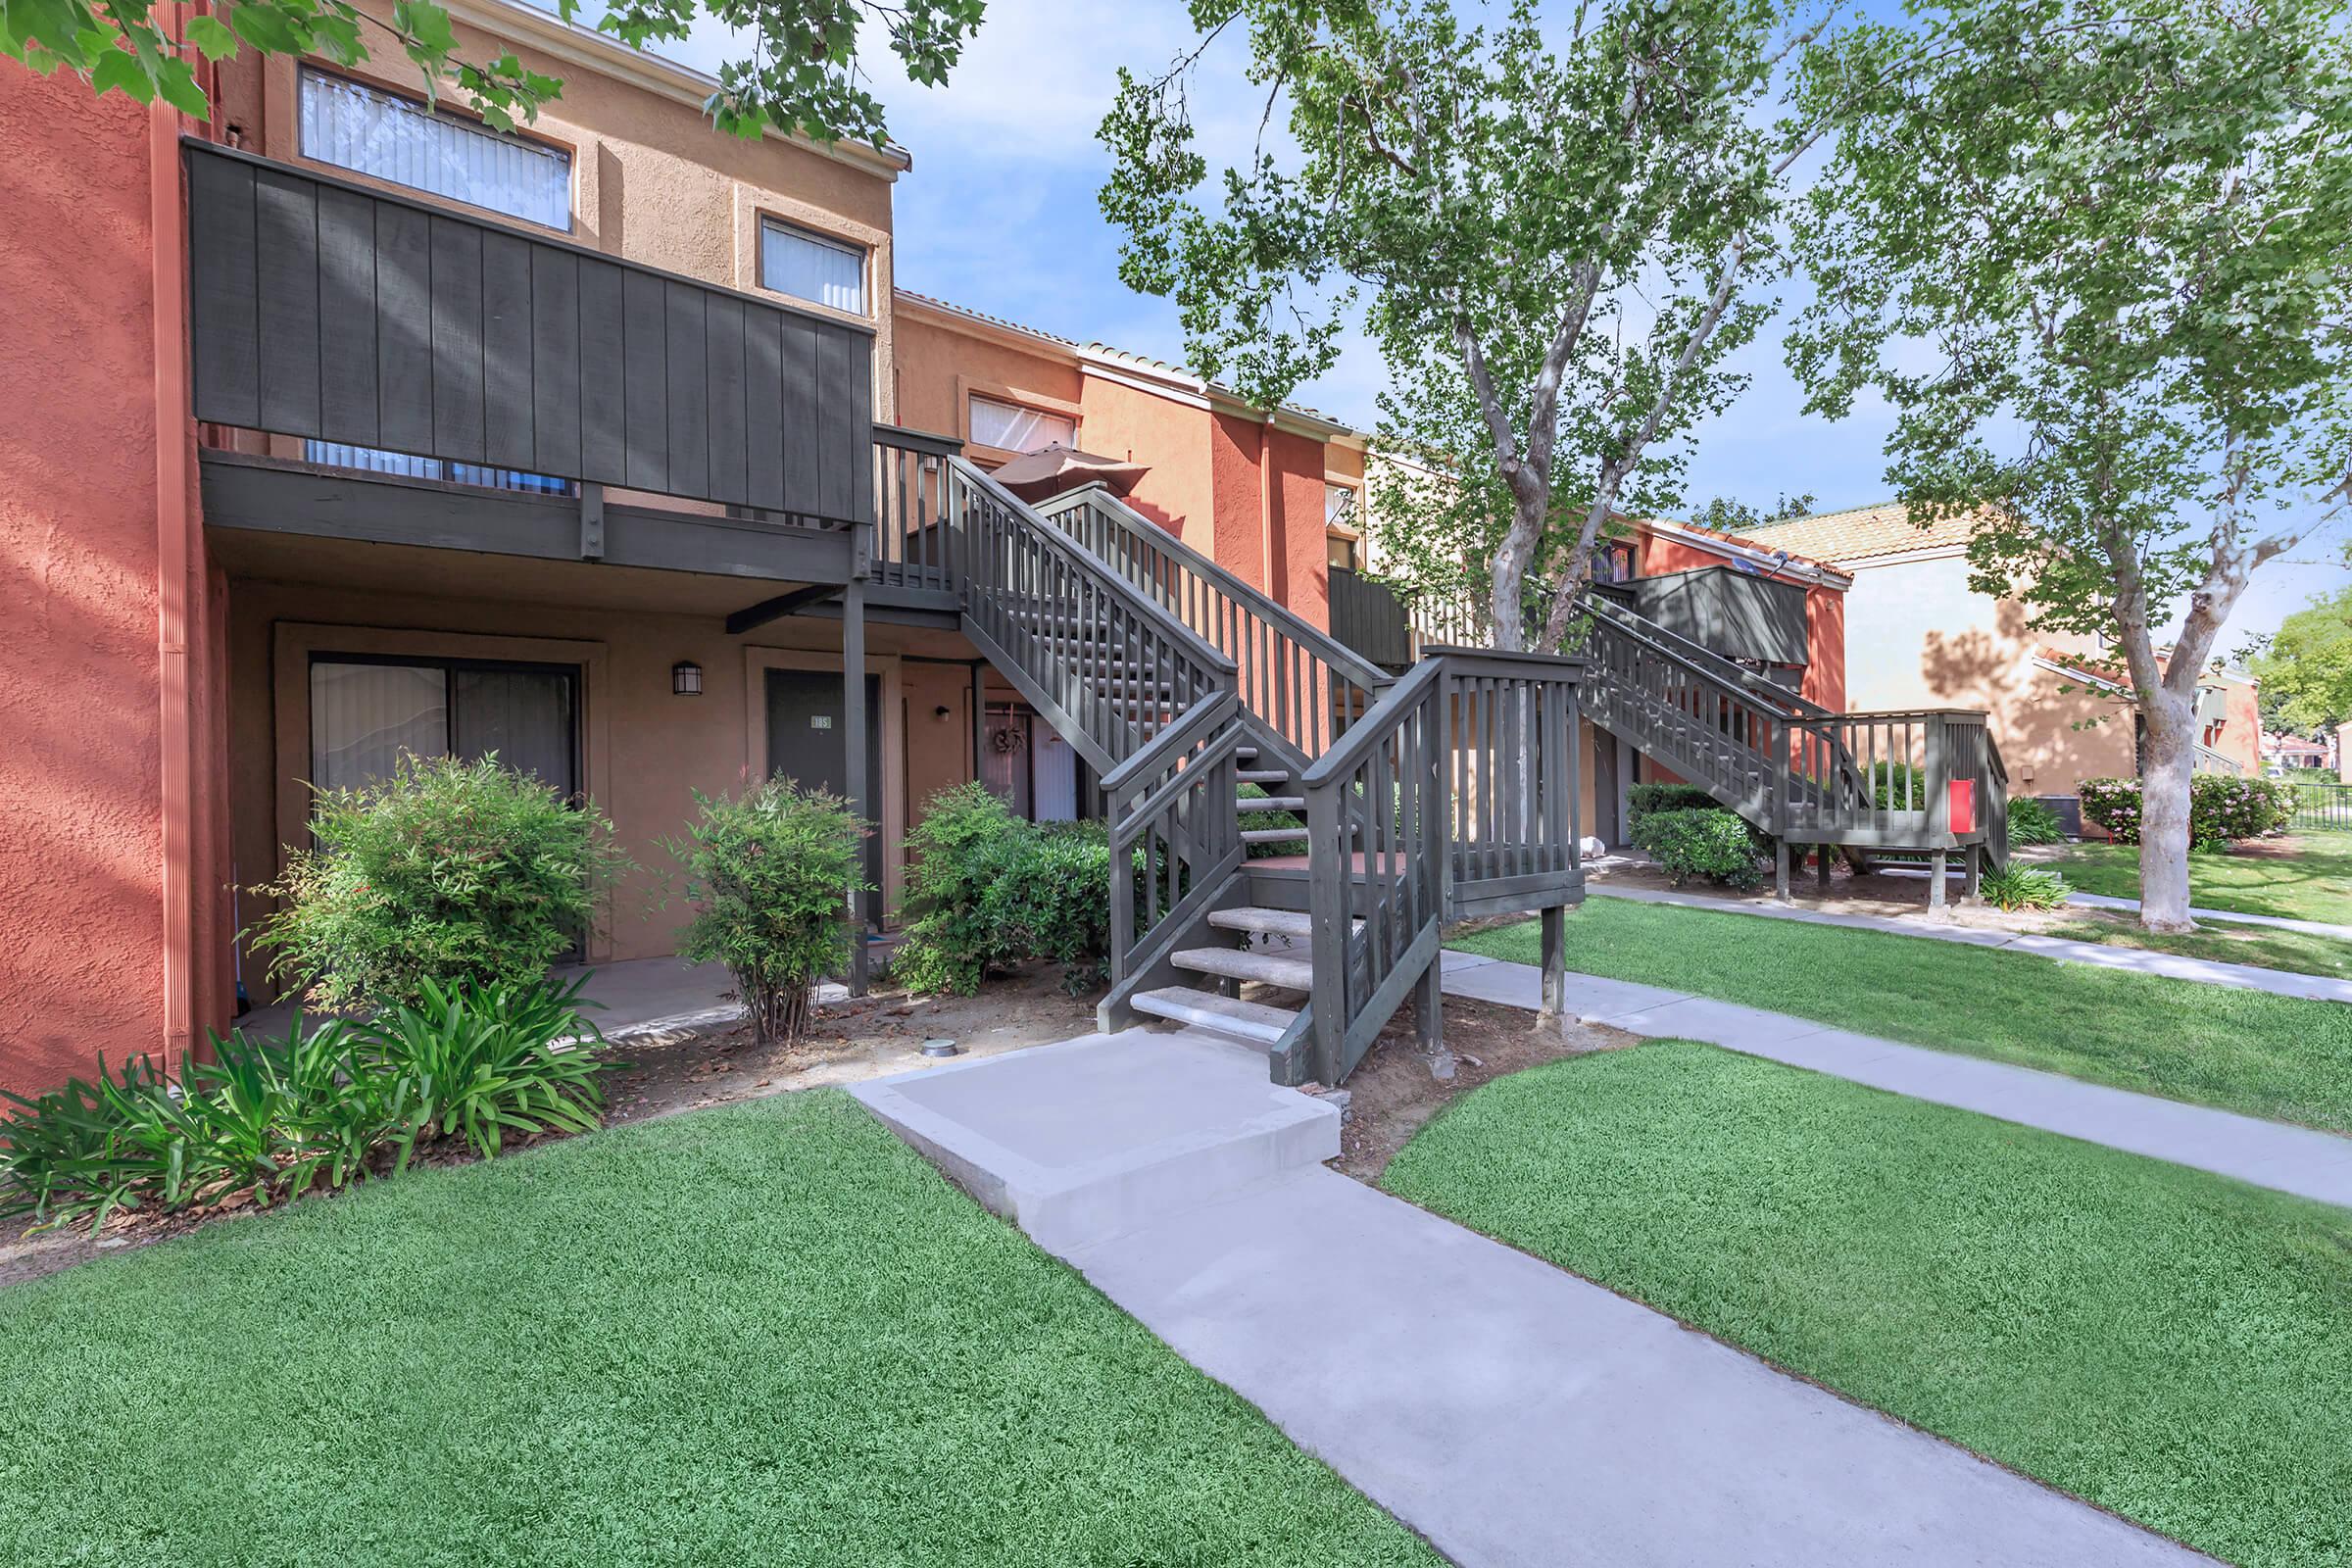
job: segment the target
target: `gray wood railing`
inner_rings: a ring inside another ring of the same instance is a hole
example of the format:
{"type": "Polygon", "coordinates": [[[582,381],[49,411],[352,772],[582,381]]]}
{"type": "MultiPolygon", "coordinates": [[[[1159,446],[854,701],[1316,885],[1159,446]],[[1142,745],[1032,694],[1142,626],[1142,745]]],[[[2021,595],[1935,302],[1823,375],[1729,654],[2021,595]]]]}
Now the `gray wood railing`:
{"type": "Polygon", "coordinates": [[[1236,688],[1235,662],[962,457],[943,458],[946,514],[955,520],[956,557],[964,593],[964,630],[1099,772],[1106,776],[1195,708],[1236,688]]]}
{"type": "Polygon", "coordinates": [[[188,179],[192,410],[200,421],[755,509],[795,524],[840,528],[869,519],[872,329],[642,266],[555,238],[196,140],[184,144],[188,179]]]}
{"type": "Polygon", "coordinates": [[[1246,858],[1236,809],[1237,753],[1250,732],[1230,690],[1198,707],[1103,778],[1103,791],[1110,808],[1110,943],[1114,982],[1104,1004],[1114,1014],[1134,993],[1173,982],[1172,953],[1207,911],[1246,858]]]}
{"type": "Polygon", "coordinates": [[[1336,736],[1369,711],[1394,679],[1387,672],[1140,514],[1101,485],[1094,485],[1045,503],[1040,512],[1235,663],[1242,703],[1271,736],[1286,761],[1298,768],[1322,754],[1336,736]]]}
{"type": "Polygon", "coordinates": [[[1577,836],[1577,736],[1580,660],[1438,648],[1426,656],[1308,769],[1301,782],[1306,801],[1312,990],[1310,1057],[1293,1071],[1337,1084],[1350,1071],[1399,1005],[1419,987],[1419,1006],[1432,1015],[1439,1004],[1437,961],[1445,920],[1489,910],[1554,909],[1580,897],[1582,878],[1577,836]]]}
{"type": "Polygon", "coordinates": [[[872,428],[875,511],[871,577],[887,585],[952,592],[958,588],[956,552],[959,537],[947,505],[950,460],[961,458],[962,442],[956,438],[877,423],[872,428]]]}

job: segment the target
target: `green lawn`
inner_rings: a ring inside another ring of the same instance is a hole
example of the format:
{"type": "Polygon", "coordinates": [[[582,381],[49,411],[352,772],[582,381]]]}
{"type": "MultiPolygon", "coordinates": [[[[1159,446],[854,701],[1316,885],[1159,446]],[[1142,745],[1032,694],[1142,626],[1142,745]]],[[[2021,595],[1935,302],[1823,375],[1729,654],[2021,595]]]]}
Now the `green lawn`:
{"type": "MultiPolygon", "coordinates": [[[[2192,854],[2189,859],[2192,904],[2214,909],[2352,925],[2352,833],[2314,833],[2295,838],[2249,841],[2224,854],[2192,854]]],[[[2079,891],[2131,899],[2139,897],[2138,847],[2087,843],[2068,846],[2048,858],[2034,858],[2030,863],[2054,867],[2079,891]]]]}
{"type": "Polygon", "coordinates": [[[2053,1485],[2249,1568],[2352,1564],[2352,1213],[1690,1042],[1658,1042],[1530,1069],[1479,1089],[1425,1128],[1386,1170],[1390,1190],[2053,1485]]]}
{"type": "Polygon", "coordinates": [[[2352,981],[2352,941],[2273,927],[2209,921],[2190,934],[2157,934],[2142,929],[2132,914],[2082,909],[2074,917],[2048,931],[2049,936],[2144,949],[2196,959],[2234,963],[2352,981]]]}
{"type": "Polygon", "coordinates": [[[9,1396],[0,1409],[0,1562],[127,1564],[759,1563],[762,1564],[1434,1563],[1425,1545],[1061,1266],[953,1190],[845,1096],[818,1091],[598,1133],[481,1166],[428,1172],[245,1220],[0,1292],[0,1340],[10,1354],[9,1396]]]}
{"type": "MultiPolygon", "coordinates": [[[[1936,940],[1594,897],[1573,911],[1566,926],[1568,966],[1582,972],[1667,987],[1803,1016],[1863,1033],[2059,1071],[2084,1079],[2341,1132],[2352,1132],[2352,1006],[2109,970],[1936,940]]],[[[1540,961],[1538,926],[1532,921],[1455,939],[1455,947],[1525,962],[1540,961]]]]}

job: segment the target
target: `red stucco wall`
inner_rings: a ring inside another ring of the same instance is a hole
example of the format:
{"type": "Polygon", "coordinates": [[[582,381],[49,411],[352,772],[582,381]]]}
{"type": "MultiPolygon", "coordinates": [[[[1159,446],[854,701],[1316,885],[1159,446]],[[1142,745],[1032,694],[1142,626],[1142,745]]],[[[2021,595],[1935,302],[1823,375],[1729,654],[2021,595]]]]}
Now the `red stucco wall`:
{"type": "Polygon", "coordinates": [[[93,103],[88,86],[65,73],[46,80],[0,60],[0,287],[15,328],[0,336],[0,384],[10,389],[0,470],[0,600],[10,607],[0,653],[0,906],[8,910],[0,959],[0,1087],[44,1088],[103,1050],[111,1060],[157,1045],[162,1003],[156,487],[148,112],[118,95],[93,103]]]}

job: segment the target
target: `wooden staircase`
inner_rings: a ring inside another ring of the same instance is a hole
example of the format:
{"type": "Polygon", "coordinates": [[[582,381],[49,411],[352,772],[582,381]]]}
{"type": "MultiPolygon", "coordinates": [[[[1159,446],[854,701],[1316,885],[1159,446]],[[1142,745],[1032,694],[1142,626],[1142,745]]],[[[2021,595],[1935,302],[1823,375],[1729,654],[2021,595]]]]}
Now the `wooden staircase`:
{"type": "Polygon", "coordinates": [[[925,514],[898,526],[951,565],[965,634],[1101,776],[1109,829],[1112,984],[1099,1010],[1105,1030],[1150,1016],[1215,1030],[1265,1049],[1275,1082],[1340,1082],[1408,998],[1426,1044],[1439,1041],[1440,926],[1456,913],[1560,908],[1583,896],[1575,838],[1577,662],[1446,649],[1394,678],[1094,486],[1033,510],[958,456],[944,456],[920,487],[888,487],[925,514]],[[1239,995],[1244,985],[1268,988],[1288,1005],[1239,995]]]}
{"type": "Polygon", "coordinates": [[[1712,796],[1775,841],[1776,890],[1787,895],[1792,846],[1817,845],[1825,878],[1829,849],[1925,853],[1933,868],[1931,901],[1942,902],[1946,860],[1962,855],[1972,894],[1982,864],[2007,862],[2007,773],[1983,712],[1953,710],[1836,712],[1656,624],[1603,593],[1587,595],[1585,715],[1603,730],[1712,796]]]}

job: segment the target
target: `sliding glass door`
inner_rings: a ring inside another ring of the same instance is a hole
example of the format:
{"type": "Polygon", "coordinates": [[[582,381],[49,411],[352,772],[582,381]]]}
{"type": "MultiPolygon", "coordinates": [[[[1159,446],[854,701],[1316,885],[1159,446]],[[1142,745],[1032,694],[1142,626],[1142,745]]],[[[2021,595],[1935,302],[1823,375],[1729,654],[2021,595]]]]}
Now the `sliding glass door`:
{"type": "Polygon", "coordinates": [[[346,788],[388,777],[402,752],[474,760],[495,753],[501,763],[529,772],[569,798],[579,794],[578,671],[572,666],[456,661],[397,660],[334,655],[315,658],[310,670],[312,751],[310,781],[321,789],[346,788]]]}

